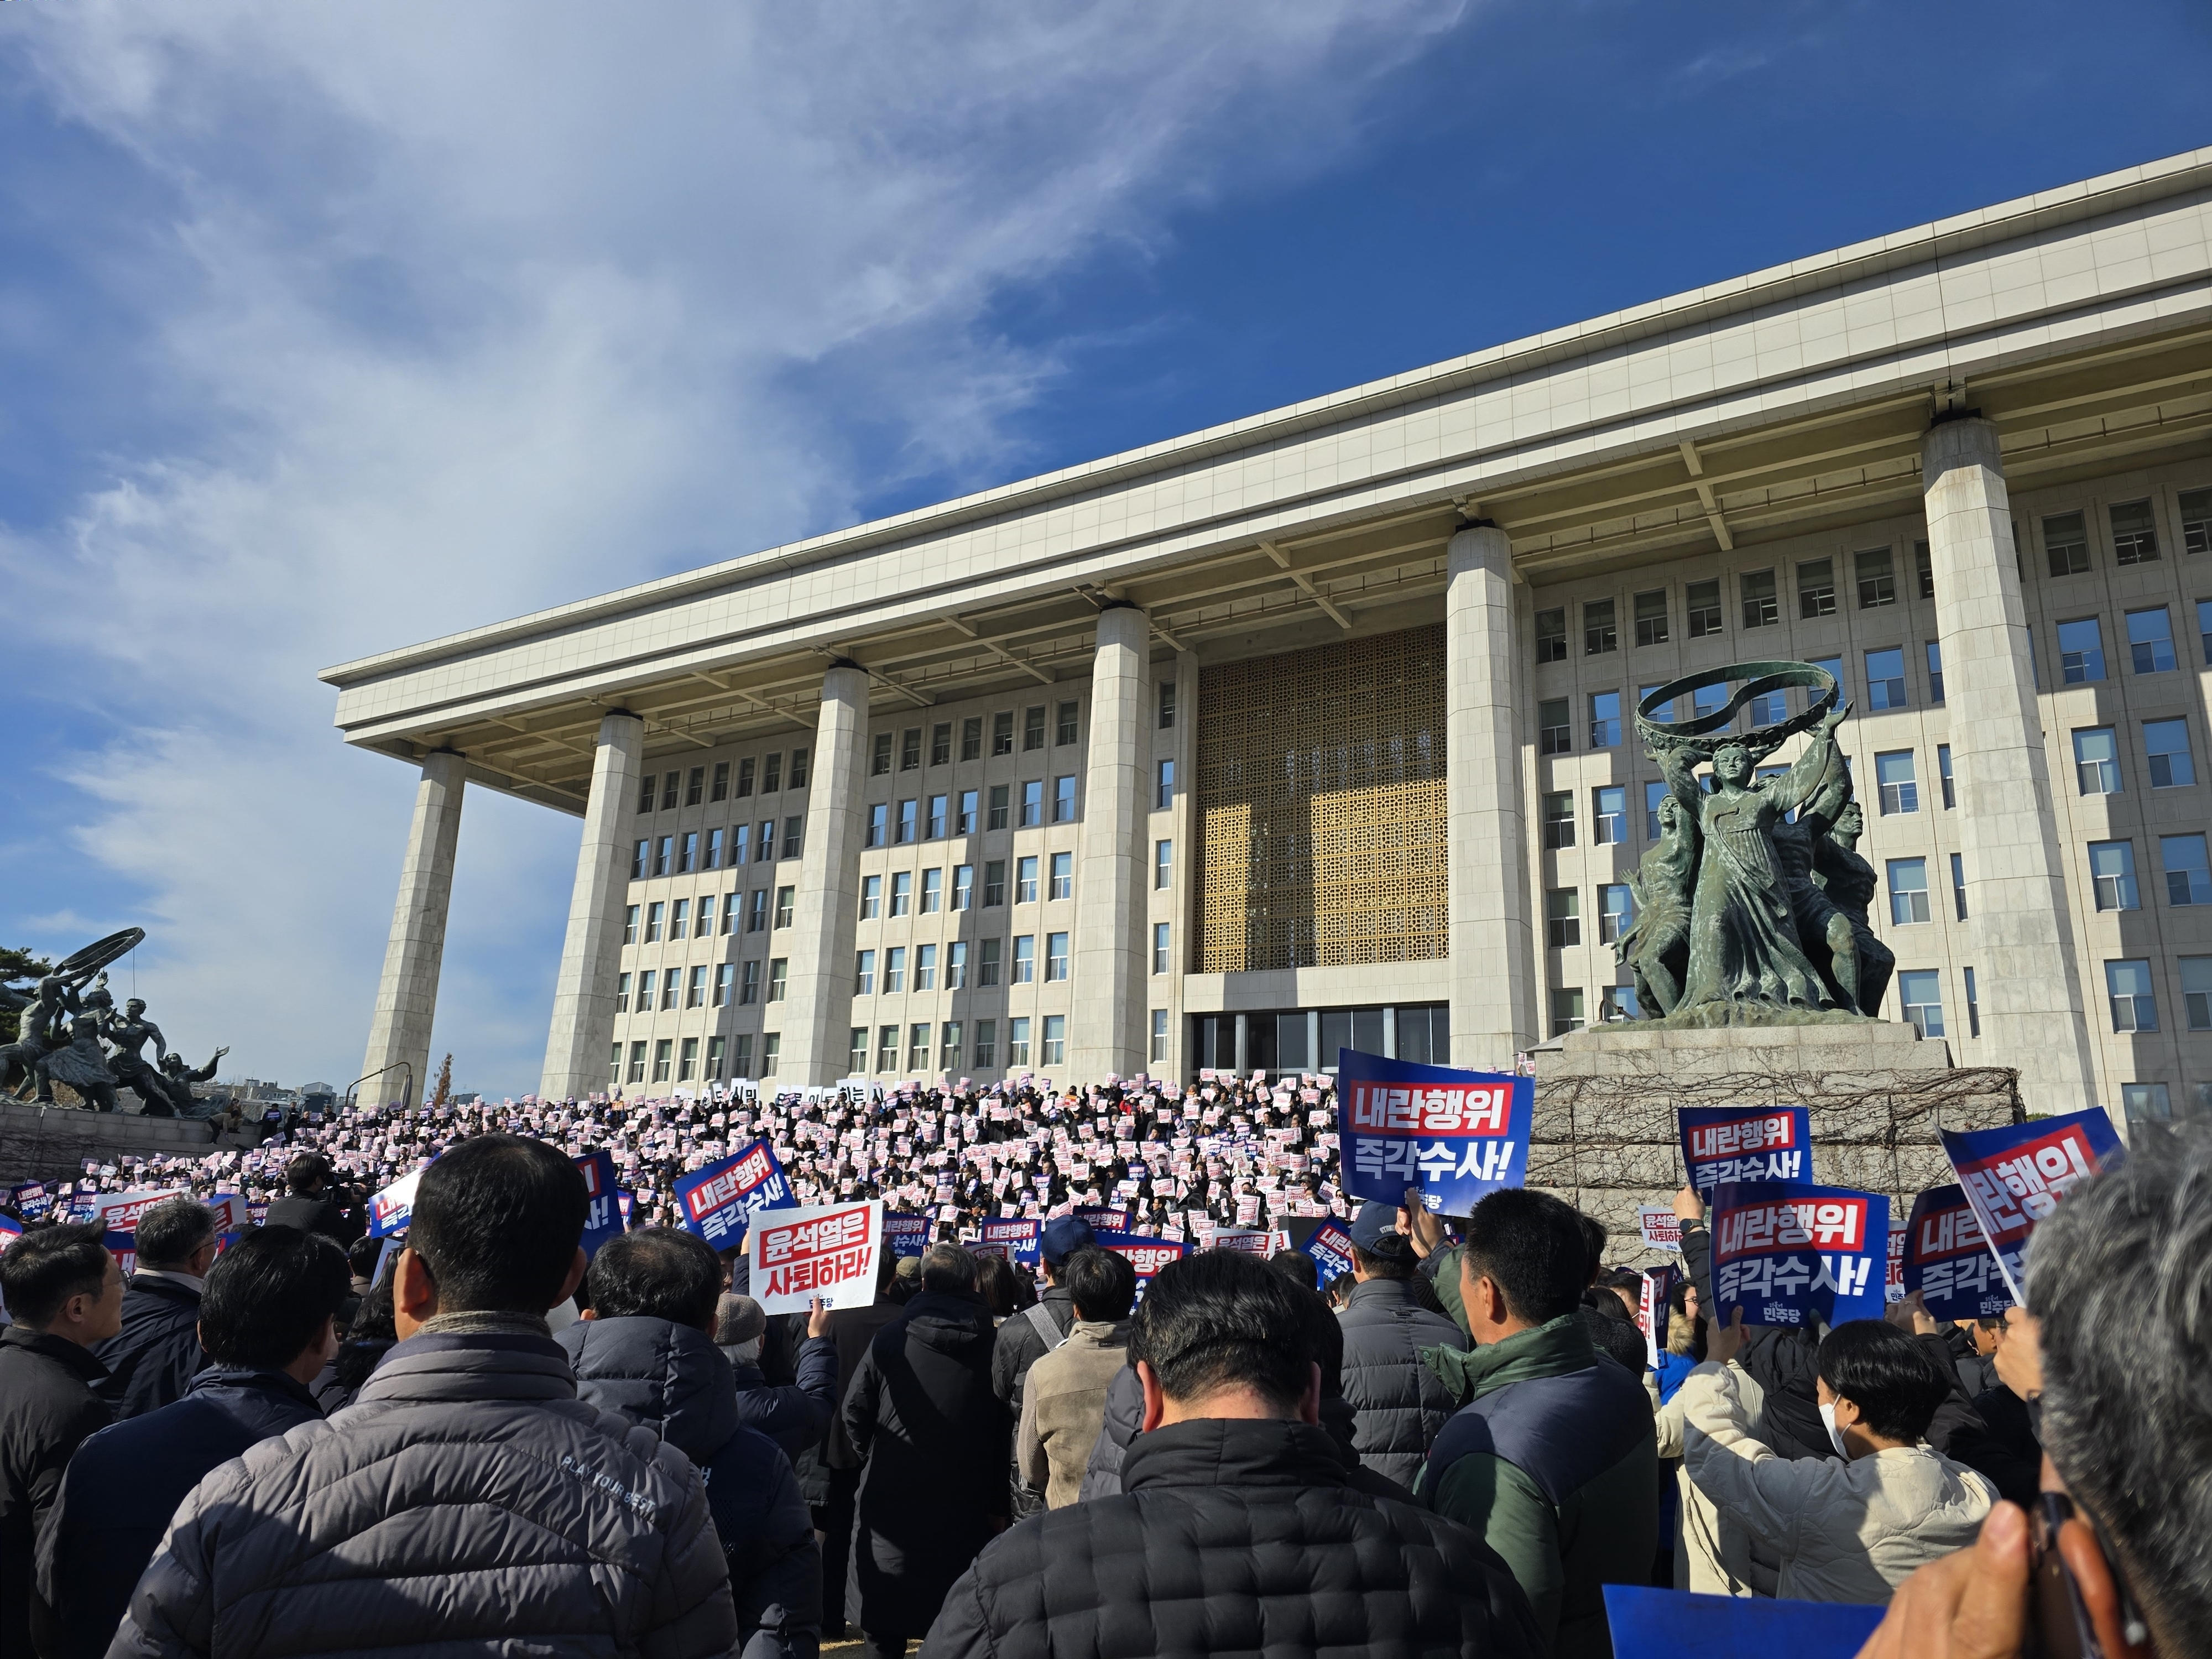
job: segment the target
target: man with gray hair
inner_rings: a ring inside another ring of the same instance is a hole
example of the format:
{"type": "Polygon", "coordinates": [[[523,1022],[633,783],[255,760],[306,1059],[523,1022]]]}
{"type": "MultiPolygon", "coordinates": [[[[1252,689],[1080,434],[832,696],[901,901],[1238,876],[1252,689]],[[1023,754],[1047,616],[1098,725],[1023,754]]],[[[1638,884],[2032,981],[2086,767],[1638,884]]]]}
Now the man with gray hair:
{"type": "Polygon", "coordinates": [[[217,1254],[216,1222],[209,1206],[187,1197],[175,1197],[154,1205],[141,1213],[136,1232],[137,1267],[125,1297],[120,1334],[94,1351],[110,1373],[95,1389],[121,1421],[161,1408],[184,1397],[195,1374],[210,1363],[198,1332],[205,1277],[217,1254]]]}
{"type": "Polygon", "coordinates": [[[2075,1626],[2086,1624],[2106,1656],[2151,1653],[2165,1659],[2212,1657],[2212,1297],[2206,1295],[2206,1261],[2212,1257],[2212,1124],[2195,1122],[2173,1130],[2136,1125],[2125,1161],[2087,1182],[2036,1227],[2027,1256],[2029,1313],[2013,1310],[1999,1351],[1999,1370],[2040,1413],[2047,1487],[2033,1514],[1998,1503],[1972,1547],[1921,1569],[1901,1587],[1862,1659],[2007,1659],[2029,1651],[2082,1650],[2075,1626]],[[2056,1598],[2033,1595],[2046,1540],[2053,1541],[2067,1581],[2056,1598]]]}

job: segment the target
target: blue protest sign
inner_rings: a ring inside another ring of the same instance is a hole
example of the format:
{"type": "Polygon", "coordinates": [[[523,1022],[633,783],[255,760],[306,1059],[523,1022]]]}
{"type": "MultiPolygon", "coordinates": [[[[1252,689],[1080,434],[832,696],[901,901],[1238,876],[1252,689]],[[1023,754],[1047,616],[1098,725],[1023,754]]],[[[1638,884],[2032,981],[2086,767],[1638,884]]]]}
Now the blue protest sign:
{"type": "Polygon", "coordinates": [[[1184,1243],[1158,1238],[1129,1234],[1103,1235],[1097,1240],[1099,1247],[1122,1256],[1130,1264],[1135,1274],[1139,1299],[1152,1278],[1188,1251],[1184,1243]]]}
{"type": "Polygon", "coordinates": [[[1810,1116],[1807,1107],[1679,1109],[1679,1131],[1688,1182],[1710,1204],[1713,1189],[1726,1183],[1765,1181],[1812,1181],[1810,1116]]]}
{"type": "Polygon", "coordinates": [[[617,1188],[616,1193],[617,1201],[623,1230],[629,1230],[635,1209],[636,1200],[635,1193],[628,1189],[617,1188]]]}
{"type": "Polygon", "coordinates": [[[894,1258],[918,1258],[927,1252],[933,1224],[927,1215],[886,1212],[884,1218],[885,1243],[890,1252],[894,1258]]]}
{"type": "Polygon", "coordinates": [[[731,1156],[678,1179],[673,1185],[684,1224],[719,1250],[741,1244],[750,1214],[762,1209],[794,1205],[790,1184],[772,1150],[764,1140],[755,1140],[731,1156]]]}
{"type": "Polygon", "coordinates": [[[1094,1233],[1126,1232],[1130,1230],[1131,1214],[1127,1209],[1109,1206],[1076,1206],[1071,1212],[1091,1226],[1094,1233]]]}
{"type": "Polygon", "coordinates": [[[135,1231],[107,1230],[103,1234],[103,1245],[117,1260],[122,1277],[127,1281],[136,1271],[137,1252],[135,1231]]]}
{"type": "Polygon", "coordinates": [[[387,1237],[406,1230],[422,1172],[420,1169],[404,1176],[372,1196],[369,1201],[368,1235],[376,1237],[387,1237]]]}
{"type": "Polygon", "coordinates": [[[1902,1268],[1903,1290],[1907,1296],[1919,1291],[1929,1313],[1940,1321],[1996,1316],[2014,1301],[1962,1186],[1955,1184],[1929,1189],[1916,1197],[1906,1229],[1902,1268]]]}
{"type": "Polygon", "coordinates": [[[1040,1266],[1042,1222],[1036,1218],[999,1218],[984,1219],[981,1224],[981,1243],[988,1248],[988,1253],[1006,1255],[1008,1259],[1034,1267],[1040,1266]]]}
{"type": "Polygon", "coordinates": [[[2024,1253],[2034,1224],[2051,1212],[2070,1190],[2120,1151],[2120,1141],[2101,1108],[1982,1131],[1942,1132],[1943,1146],[1983,1231],[1995,1254],[2013,1302],[2024,1306],[2024,1253]]]}
{"type": "Polygon", "coordinates": [[[586,1222],[580,1241],[588,1258],[593,1257],[605,1243],[625,1230],[627,1221],[617,1202],[615,1164],[611,1152],[603,1150],[573,1159],[585,1180],[589,1202],[586,1222]]]}
{"type": "Polygon", "coordinates": [[[1883,1195],[1797,1182],[1761,1181],[1726,1184],[1716,1189],[1711,1224],[1716,1316],[1724,1324],[1741,1307],[1746,1325],[1810,1326],[1816,1321],[1832,1326],[1856,1319],[1884,1316],[1889,1207],[1883,1195]]]}
{"type": "Polygon", "coordinates": [[[1706,1595],[1621,1584],[1607,1584],[1602,1589],[1614,1659],[1681,1659],[1682,1655],[1788,1655],[1790,1659],[1853,1659],[1880,1623],[1884,1606],[1706,1595]]]}
{"type": "Polygon", "coordinates": [[[19,1186],[14,1189],[14,1203],[26,1219],[35,1220],[44,1216],[52,1206],[52,1199],[44,1182],[32,1182],[19,1186]]]}
{"type": "Polygon", "coordinates": [[[1487,1192],[1524,1183],[1534,1102],[1534,1079],[1517,1075],[1485,1073],[1394,1060],[1348,1049],[1339,1050],[1338,1121],[1344,1188],[1352,1197],[1400,1204],[1407,1188],[1419,1186],[1430,1210],[1464,1217],[1487,1192]]]}
{"type": "Polygon", "coordinates": [[[1319,1268],[1322,1285],[1352,1271],[1352,1242],[1347,1230],[1338,1221],[1332,1219],[1323,1223],[1300,1249],[1316,1261],[1319,1268]]]}

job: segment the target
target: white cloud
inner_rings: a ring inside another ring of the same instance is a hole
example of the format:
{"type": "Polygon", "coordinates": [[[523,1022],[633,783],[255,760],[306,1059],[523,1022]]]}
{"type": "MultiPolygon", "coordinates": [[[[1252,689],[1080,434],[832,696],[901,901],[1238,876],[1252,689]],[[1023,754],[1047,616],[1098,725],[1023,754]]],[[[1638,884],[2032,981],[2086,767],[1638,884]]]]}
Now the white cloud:
{"type": "MultiPolygon", "coordinates": [[[[349,1077],[364,1032],[410,796],[406,773],[337,744],[317,667],[849,520],[883,433],[902,467],[984,479],[1019,467],[1015,417],[1058,368],[1051,350],[997,340],[980,320],[994,295],[1119,246],[1148,250],[1174,210],[1291,179],[1341,156],[1379,83],[1457,13],[1442,0],[1310,0],[1263,8],[988,5],[673,7],[621,15],[515,4],[345,8],[204,0],[177,8],[76,0],[7,7],[0,43],[37,100],[124,155],[169,217],[94,222],[82,258],[133,322],[88,382],[127,385],[166,417],[157,442],[130,410],[114,410],[102,482],[52,520],[0,532],[0,573],[46,618],[31,662],[118,734],[87,753],[28,757],[66,773],[92,805],[74,828],[82,854],[144,902],[140,985],[172,1037],[262,1075],[349,1077]],[[836,385],[856,407],[827,406],[809,377],[836,385]]],[[[469,1085],[519,1090],[534,1081],[574,843],[574,822],[479,793],[466,809],[436,1044],[469,1085]]],[[[13,926],[98,904],[32,887],[13,926]]],[[[36,294],[8,301],[10,317],[70,301],[36,294]]]]}

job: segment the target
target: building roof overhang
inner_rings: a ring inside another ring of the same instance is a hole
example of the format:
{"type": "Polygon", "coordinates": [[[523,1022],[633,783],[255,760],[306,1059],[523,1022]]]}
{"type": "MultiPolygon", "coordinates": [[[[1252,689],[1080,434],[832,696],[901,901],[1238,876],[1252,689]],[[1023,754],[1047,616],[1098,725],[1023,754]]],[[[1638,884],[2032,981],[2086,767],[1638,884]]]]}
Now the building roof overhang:
{"type": "Polygon", "coordinates": [[[1534,583],[1747,545],[1917,510],[1921,441],[1932,419],[1970,407],[1996,422],[2015,489],[2204,452],[2212,434],[2212,148],[1832,252],[1127,453],[325,670],[346,741],[406,759],[448,747],[468,757],[471,781],[574,812],[582,810],[599,720],[618,707],[645,719],[649,756],[695,752],[765,732],[813,730],[822,669],[842,658],[867,669],[879,712],[1073,680],[1086,674],[1097,611],[1113,601],[1142,606],[1161,647],[1218,660],[1436,618],[1449,535],[1474,516],[1507,530],[1518,576],[1534,583]]]}

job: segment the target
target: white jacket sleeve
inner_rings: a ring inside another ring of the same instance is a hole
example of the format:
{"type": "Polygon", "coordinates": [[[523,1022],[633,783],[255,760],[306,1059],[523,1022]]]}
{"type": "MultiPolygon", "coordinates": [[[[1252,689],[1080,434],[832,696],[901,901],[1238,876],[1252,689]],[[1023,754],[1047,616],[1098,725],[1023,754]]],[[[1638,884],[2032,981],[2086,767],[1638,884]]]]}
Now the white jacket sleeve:
{"type": "Polygon", "coordinates": [[[1693,1370],[1672,1403],[1683,1409],[1684,1468],[1695,1486],[1728,1517],[1786,1559],[1796,1553],[1798,1529],[1810,1514],[1817,1525],[1826,1511],[1828,1492],[1842,1478],[1844,1465],[1830,1460],[1785,1460],[1752,1437],[1737,1391],[1735,1370],[1709,1362],[1693,1370]]]}

